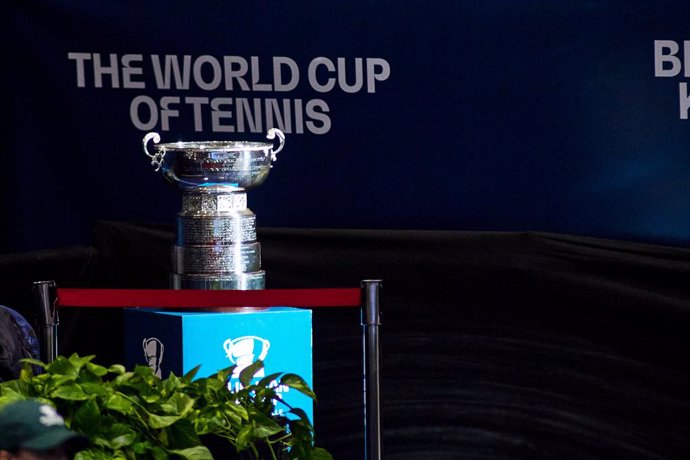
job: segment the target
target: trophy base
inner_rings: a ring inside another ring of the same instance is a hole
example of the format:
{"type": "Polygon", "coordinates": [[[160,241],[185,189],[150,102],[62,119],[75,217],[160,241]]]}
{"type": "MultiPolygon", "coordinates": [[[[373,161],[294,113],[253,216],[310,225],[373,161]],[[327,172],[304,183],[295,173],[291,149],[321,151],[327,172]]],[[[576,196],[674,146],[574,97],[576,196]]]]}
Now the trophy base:
{"type": "Polygon", "coordinates": [[[256,240],[256,216],[248,209],[223,214],[211,215],[178,214],[176,221],[176,241],[178,246],[199,245],[234,244],[251,242],[256,240]]]}
{"type": "Polygon", "coordinates": [[[173,246],[173,263],[174,273],[181,274],[208,274],[212,275],[223,273],[251,273],[259,271],[261,266],[261,245],[257,242],[230,245],[180,246],[173,246]]]}
{"type": "Polygon", "coordinates": [[[255,272],[220,274],[216,275],[210,274],[172,274],[171,279],[172,289],[230,290],[259,290],[265,288],[265,271],[260,270],[255,272]]]}

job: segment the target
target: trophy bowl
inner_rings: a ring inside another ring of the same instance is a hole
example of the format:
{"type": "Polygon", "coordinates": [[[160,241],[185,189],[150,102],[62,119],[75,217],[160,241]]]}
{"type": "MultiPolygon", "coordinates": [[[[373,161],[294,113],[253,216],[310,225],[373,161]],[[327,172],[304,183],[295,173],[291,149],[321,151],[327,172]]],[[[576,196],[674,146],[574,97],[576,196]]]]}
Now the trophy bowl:
{"type": "Polygon", "coordinates": [[[279,144],[275,149],[273,143],[237,141],[209,141],[164,143],[160,144],[160,135],[154,132],[148,133],[143,140],[144,153],[151,158],[151,164],[168,180],[183,189],[219,186],[249,189],[260,185],[266,180],[277,154],[283,148],[285,136],[279,129],[270,128],[266,137],[271,140],[278,136],[279,144]],[[154,142],[153,153],[149,152],[148,145],[150,141],[154,142]]]}

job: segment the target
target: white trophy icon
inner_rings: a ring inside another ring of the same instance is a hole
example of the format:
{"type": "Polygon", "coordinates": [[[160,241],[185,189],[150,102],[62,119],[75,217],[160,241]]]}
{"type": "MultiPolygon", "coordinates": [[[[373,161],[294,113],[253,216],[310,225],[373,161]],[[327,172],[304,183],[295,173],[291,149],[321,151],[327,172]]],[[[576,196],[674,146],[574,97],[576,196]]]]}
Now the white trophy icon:
{"type": "MultiPolygon", "coordinates": [[[[223,346],[225,350],[227,358],[236,366],[232,374],[232,378],[238,378],[241,371],[253,363],[259,360],[264,361],[270,347],[270,341],[257,336],[243,336],[233,339],[229,338],[225,341],[223,346]]],[[[255,377],[263,377],[266,375],[262,367],[255,375],[255,377]]]]}
{"type": "Polygon", "coordinates": [[[161,366],[164,350],[164,344],[158,339],[154,337],[150,338],[144,338],[143,345],[144,354],[148,365],[153,371],[156,376],[160,378],[162,377],[161,372],[161,366]]]}

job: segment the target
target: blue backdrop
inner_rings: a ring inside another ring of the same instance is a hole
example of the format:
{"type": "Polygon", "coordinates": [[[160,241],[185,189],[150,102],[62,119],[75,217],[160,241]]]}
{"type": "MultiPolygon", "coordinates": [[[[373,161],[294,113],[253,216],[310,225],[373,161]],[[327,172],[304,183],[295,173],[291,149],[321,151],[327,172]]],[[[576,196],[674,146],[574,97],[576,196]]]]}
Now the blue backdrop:
{"type": "Polygon", "coordinates": [[[0,180],[3,252],[88,243],[93,222],[100,219],[172,223],[181,205],[180,194],[154,172],[141,148],[142,136],[157,130],[164,140],[261,140],[270,125],[285,129],[287,142],[265,184],[249,193],[249,206],[257,215],[259,227],[367,228],[548,231],[683,245],[690,243],[690,128],[684,42],[689,39],[690,7],[686,1],[464,1],[197,1],[106,2],[9,0],[0,33],[3,61],[0,79],[3,118],[0,180]]]}

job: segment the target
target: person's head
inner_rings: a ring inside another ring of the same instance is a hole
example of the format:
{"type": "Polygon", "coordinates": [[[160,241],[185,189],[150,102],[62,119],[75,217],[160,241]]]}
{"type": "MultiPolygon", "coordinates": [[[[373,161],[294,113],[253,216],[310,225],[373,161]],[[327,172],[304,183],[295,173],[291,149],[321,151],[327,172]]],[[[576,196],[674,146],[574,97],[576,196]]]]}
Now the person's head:
{"type": "Polygon", "coordinates": [[[68,449],[70,445],[86,443],[84,438],[66,427],[63,419],[52,406],[33,400],[27,400],[9,404],[0,410],[0,460],[64,460],[69,458],[68,449]]]}

